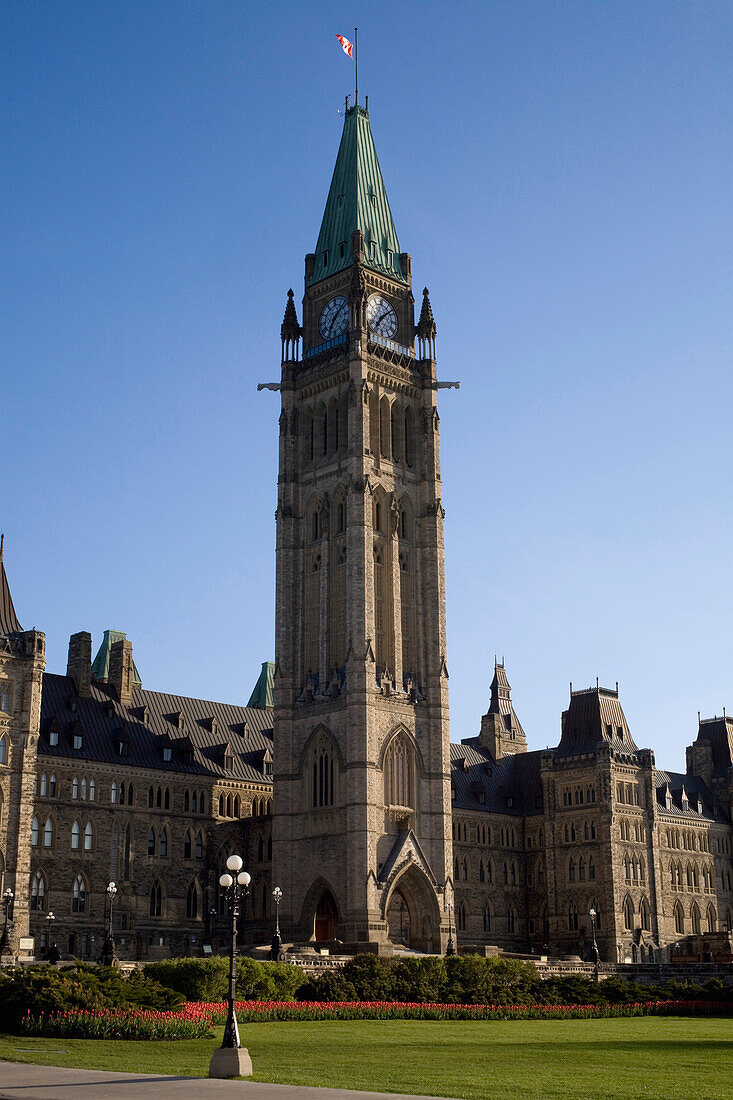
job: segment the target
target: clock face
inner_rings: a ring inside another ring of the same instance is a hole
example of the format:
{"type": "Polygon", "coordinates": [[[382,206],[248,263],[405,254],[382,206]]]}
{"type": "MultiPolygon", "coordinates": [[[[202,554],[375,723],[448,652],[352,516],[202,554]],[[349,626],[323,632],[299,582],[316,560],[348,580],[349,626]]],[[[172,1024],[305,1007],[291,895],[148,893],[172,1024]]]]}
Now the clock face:
{"type": "Polygon", "coordinates": [[[329,301],[323,309],[319,321],[319,328],[322,336],[326,339],[338,336],[345,332],[348,326],[349,317],[348,302],[343,296],[337,296],[329,301]]]}
{"type": "Polygon", "coordinates": [[[395,336],[398,326],[397,316],[391,304],[381,295],[375,294],[370,297],[367,304],[367,320],[370,328],[379,335],[390,339],[395,336]]]}

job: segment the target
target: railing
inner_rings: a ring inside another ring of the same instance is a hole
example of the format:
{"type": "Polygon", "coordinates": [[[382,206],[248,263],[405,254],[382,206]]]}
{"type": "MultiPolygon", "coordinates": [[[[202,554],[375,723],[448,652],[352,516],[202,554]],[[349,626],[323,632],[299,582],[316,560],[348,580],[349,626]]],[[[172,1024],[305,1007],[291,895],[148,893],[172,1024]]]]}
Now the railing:
{"type": "Polygon", "coordinates": [[[305,358],[310,359],[315,357],[323,352],[346,343],[348,338],[346,333],[330,339],[305,351],[305,358]]]}
{"type": "Polygon", "coordinates": [[[415,354],[414,349],[407,347],[396,342],[383,337],[373,332],[369,332],[369,341],[386,349],[411,358],[415,358],[415,354]]]}

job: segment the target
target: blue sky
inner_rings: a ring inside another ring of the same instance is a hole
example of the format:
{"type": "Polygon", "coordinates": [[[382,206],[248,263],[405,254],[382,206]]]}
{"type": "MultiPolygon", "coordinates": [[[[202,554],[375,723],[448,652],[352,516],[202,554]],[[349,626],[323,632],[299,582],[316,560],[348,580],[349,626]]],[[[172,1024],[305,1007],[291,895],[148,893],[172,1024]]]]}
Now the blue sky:
{"type": "Polygon", "coordinates": [[[658,763],[680,769],[698,717],[733,707],[731,664],[731,482],[733,5],[727,2],[639,2],[329,3],[142,2],[6,0],[2,8],[2,246],[0,525],[6,533],[5,559],[21,623],[46,630],[50,670],[63,671],[70,632],[126,629],[146,687],[230,701],[246,701],[262,660],[272,657],[277,439],[277,395],[256,392],[256,384],[279,376],[279,327],[289,286],[302,293],[303,257],[315,244],[354,70],[333,37],[360,27],[360,75],[401,245],[411,255],[415,288],[428,284],[438,327],[439,376],[462,384],[440,398],[453,740],[474,734],[486,705],[494,654],[505,655],[515,703],[532,748],[556,743],[569,686],[620,683],[622,701],[637,743],[655,747],[658,763]]]}

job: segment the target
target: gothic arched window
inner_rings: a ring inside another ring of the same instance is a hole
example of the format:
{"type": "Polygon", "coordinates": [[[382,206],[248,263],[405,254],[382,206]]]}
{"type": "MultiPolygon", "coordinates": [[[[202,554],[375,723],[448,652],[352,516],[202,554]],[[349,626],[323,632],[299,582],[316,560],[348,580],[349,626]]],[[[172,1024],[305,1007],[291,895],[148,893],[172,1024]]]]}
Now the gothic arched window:
{"type": "Polygon", "coordinates": [[[74,880],[72,898],[72,911],[76,913],[84,912],[85,908],[86,892],[86,886],[85,881],[82,875],[78,874],[74,880]]]}
{"type": "Polygon", "coordinates": [[[186,917],[190,919],[196,919],[198,916],[198,889],[195,880],[189,884],[186,897],[186,917]]]}
{"type": "Polygon", "coordinates": [[[84,833],[84,850],[89,851],[93,850],[94,834],[92,822],[88,821],[85,826],[84,833]]]}
{"type": "Polygon", "coordinates": [[[160,857],[165,858],[168,856],[169,838],[167,827],[164,827],[160,834],[159,843],[159,853],[160,857]]]}
{"type": "Polygon", "coordinates": [[[151,827],[148,834],[148,855],[155,855],[156,847],[156,835],[154,829],[151,827]]]}
{"type": "Polygon", "coordinates": [[[624,901],[623,905],[624,925],[627,930],[632,930],[634,926],[634,910],[633,903],[630,897],[627,895],[624,901]]]}
{"type": "Polygon", "coordinates": [[[385,804],[415,808],[415,754],[411,743],[403,732],[399,732],[392,740],[385,754],[384,762],[385,804]]]}
{"type": "Polygon", "coordinates": [[[32,911],[41,911],[45,909],[46,887],[46,882],[44,874],[38,870],[34,875],[31,882],[31,886],[30,907],[32,911]]]}
{"type": "Polygon", "coordinates": [[[162,911],[162,891],[160,882],[156,879],[153,883],[150,891],[149,908],[149,916],[160,916],[162,911]]]}
{"type": "Polygon", "coordinates": [[[184,836],[184,852],[183,850],[184,859],[190,859],[192,852],[192,845],[191,834],[190,830],[187,830],[184,836]]]}
{"type": "Polygon", "coordinates": [[[54,827],[52,819],[48,817],[44,825],[43,838],[43,847],[52,847],[54,840],[54,827]]]}
{"type": "Polygon", "coordinates": [[[684,912],[680,903],[676,901],[674,908],[675,929],[678,934],[684,934],[685,928],[684,912]]]}

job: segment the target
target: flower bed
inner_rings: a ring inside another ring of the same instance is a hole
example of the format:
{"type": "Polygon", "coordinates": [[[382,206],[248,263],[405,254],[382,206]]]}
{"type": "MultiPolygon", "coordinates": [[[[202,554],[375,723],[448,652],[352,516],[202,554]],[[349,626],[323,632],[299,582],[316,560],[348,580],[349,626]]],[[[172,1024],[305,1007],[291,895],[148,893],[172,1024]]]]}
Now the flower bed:
{"type": "MultiPolygon", "coordinates": [[[[235,1006],[239,1023],[282,1020],[429,1019],[445,1020],[576,1019],[614,1018],[653,1015],[731,1015],[731,1006],[715,1002],[689,1001],[659,1001],[620,1005],[471,1005],[389,1002],[306,1002],[238,1001],[235,1006]]],[[[192,1021],[207,1021],[215,1026],[223,1024],[226,1017],[226,1003],[193,1002],[185,1005],[181,1011],[183,1017],[192,1021]]]]}
{"type": "Polygon", "coordinates": [[[141,1040],[168,1040],[205,1038],[210,1034],[211,1017],[186,1015],[181,1011],[166,1012],[147,1010],[90,1010],[74,1009],[65,1011],[32,1016],[29,1012],[22,1018],[20,1032],[26,1035],[65,1038],[87,1038],[141,1040]]]}
{"type": "MultiPolygon", "coordinates": [[[[308,1002],[240,1001],[235,1004],[240,1024],[273,1021],[382,1020],[399,1019],[437,1020],[486,1020],[589,1019],[660,1015],[686,1016],[699,1015],[731,1015],[731,1006],[716,1002],[692,1001],[658,1001],[619,1005],[488,1005],[387,1002],[308,1002]]],[[[33,1015],[29,1012],[22,1018],[21,1034],[46,1037],[145,1040],[168,1040],[205,1038],[210,1036],[212,1027],[224,1025],[227,1010],[225,1002],[189,1002],[178,1011],[122,1010],[87,1010],[77,1009],[33,1015]]]]}

